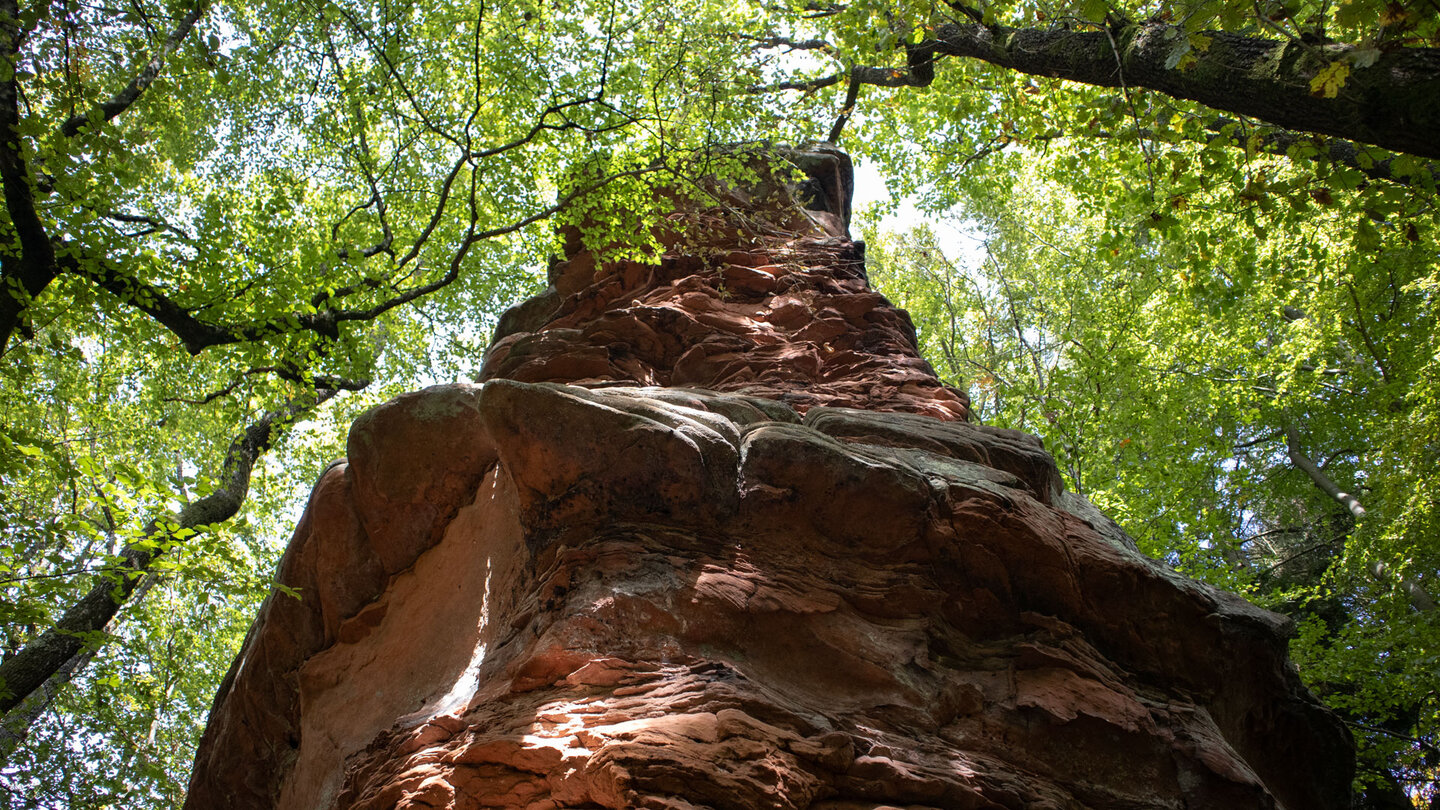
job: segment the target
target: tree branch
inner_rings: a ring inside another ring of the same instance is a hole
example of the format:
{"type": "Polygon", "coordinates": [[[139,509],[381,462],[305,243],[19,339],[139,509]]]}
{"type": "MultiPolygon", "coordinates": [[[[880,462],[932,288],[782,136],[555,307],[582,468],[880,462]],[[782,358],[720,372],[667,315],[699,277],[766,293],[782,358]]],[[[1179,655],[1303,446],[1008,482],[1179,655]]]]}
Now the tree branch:
{"type": "Polygon", "coordinates": [[[262,374],[274,374],[278,377],[297,383],[311,386],[317,390],[331,389],[356,391],[366,388],[372,381],[368,379],[354,379],[341,377],[334,375],[314,375],[307,378],[292,367],[271,365],[247,369],[227,385],[210,393],[199,399],[188,399],[181,397],[165,398],[165,402],[175,402],[198,406],[202,406],[234,392],[243,382],[246,377],[262,374]]]}
{"type": "Polygon", "coordinates": [[[782,91],[798,91],[806,93],[812,93],[821,89],[841,83],[848,77],[844,72],[812,79],[789,81],[783,81],[768,85],[756,85],[746,89],[749,94],[764,94],[782,91]]]}
{"type": "Polygon", "coordinates": [[[188,35],[204,11],[206,0],[196,0],[195,4],[180,21],[175,29],[157,51],[122,90],[108,100],[97,104],[87,112],[74,115],[62,124],[60,131],[65,137],[74,137],[89,125],[109,121],[121,114],[135,102],[155,80],[162,69],[166,59],[188,35]]]}
{"type": "Polygon", "coordinates": [[[919,45],[906,45],[907,59],[907,69],[854,66],[850,72],[847,93],[842,109],[827,137],[827,143],[837,144],[844,127],[850,118],[856,105],[861,85],[872,85],[886,87],[928,87],[934,80],[934,49],[933,42],[919,45]]]}
{"type": "MultiPolygon", "coordinates": [[[[633,177],[657,171],[657,167],[645,167],[611,175],[585,186],[577,187],[554,204],[530,216],[507,225],[482,231],[475,231],[476,221],[472,189],[471,219],[466,234],[453,255],[448,270],[441,278],[429,283],[409,290],[367,309],[336,311],[330,314],[336,322],[371,320],[389,310],[434,292],[452,283],[458,278],[462,262],[468,251],[475,243],[511,233],[548,218],[562,210],[577,198],[590,193],[622,177],[633,177]]],[[[472,172],[472,184],[476,178],[472,172]]]]}
{"type": "MultiPolygon", "coordinates": [[[[1314,136],[1282,129],[1267,129],[1256,134],[1257,148],[1272,154],[1290,156],[1292,148],[1301,150],[1297,155],[1307,157],[1303,150],[1311,147],[1315,152],[1311,159],[1326,159],[1333,163],[1344,165],[1356,170],[1373,180],[1380,180],[1405,185],[1415,185],[1419,179],[1416,175],[1402,175],[1395,171],[1395,156],[1386,152],[1371,154],[1370,148],[1347,140],[1314,136]]],[[[1205,124],[1206,129],[1218,135],[1216,139],[1230,146],[1245,148],[1248,139],[1237,132],[1241,122],[1226,117],[1218,117],[1205,124]]],[[[1419,170],[1440,180],[1440,166],[1427,161],[1420,164],[1419,170]]]]}
{"type": "Polygon", "coordinates": [[[756,47],[763,49],[778,49],[783,48],[788,51],[803,50],[821,50],[831,54],[834,50],[832,45],[824,39],[814,38],[803,40],[798,40],[788,37],[776,35],[759,36],[742,32],[738,32],[732,35],[738,39],[755,43],[756,47]]]}
{"type": "Polygon", "coordinates": [[[1061,29],[1020,29],[997,24],[947,23],[936,28],[936,54],[973,58],[1024,73],[1059,78],[1103,87],[1141,87],[1263,120],[1289,130],[1325,134],[1425,157],[1440,158],[1440,83],[1440,48],[1403,48],[1382,54],[1373,66],[1353,69],[1332,99],[1311,94],[1311,81],[1330,64],[1343,60],[1355,48],[1345,45],[1324,45],[1323,58],[1301,44],[1213,31],[1200,33],[1211,42],[1203,52],[1191,50],[1197,62],[1185,69],[1166,67],[1183,35],[1178,27],[1156,22],[1123,26],[1118,32],[1119,54],[1110,42],[1110,32],[1061,29]]]}
{"type": "Polygon", "coordinates": [[[83,260],[68,254],[59,258],[58,265],[63,271],[85,278],[156,321],[180,339],[189,354],[196,355],[208,347],[258,339],[266,335],[301,327],[298,317],[283,330],[273,323],[235,328],[213,325],[199,319],[156,287],[126,274],[106,259],[83,260]]]}
{"type": "MultiPolygon", "coordinates": [[[[1284,430],[1289,458],[1295,466],[1307,474],[1315,485],[1328,496],[1346,507],[1358,522],[1366,516],[1366,510],[1355,496],[1340,489],[1309,456],[1300,449],[1298,433],[1293,426],[1286,425],[1284,430]]],[[[1384,561],[1374,560],[1367,569],[1371,576],[1378,581],[1397,581],[1408,598],[1413,608],[1420,612],[1434,611],[1436,607],[1434,600],[1420,583],[1395,572],[1384,561]]]]}
{"type": "MultiPolygon", "coordinates": [[[[50,707],[60,692],[77,674],[85,668],[98,652],[98,647],[85,646],[63,662],[47,680],[16,707],[0,718],[0,766],[8,764],[16,749],[24,743],[32,726],[50,707]]],[[[138,603],[144,595],[158,580],[155,575],[146,575],[131,596],[131,601],[138,603]]],[[[104,629],[109,629],[114,623],[113,619],[104,629]]]]}
{"type": "Polygon", "coordinates": [[[1233,445],[1232,450],[1237,453],[1241,451],[1260,444],[1272,441],[1281,435],[1281,431],[1274,431],[1253,440],[1233,445]]]}
{"type": "Polygon", "coordinates": [[[120,554],[121,561],[109,576],[104,576],[50,628],[0,663],[0,714],[8,715],[93,641],[131,597],[168,545],[183,543],[186,536],[178,536],[182,530],[191,530],[225,521],[237,513],[247,497],[252,472],[257,459],[270,448],[281,430],[300,416],[336,395],[337,391],[330,389],[295,397],[280,408],[267,412],[234,438],[227,453],[216,490],[182,509],[178,514],[153,521],[143,530],[143,540],[128,545],[120,554]]]}
{"type": "MultiPolygon", "coordinates": [[[[252,324],[220,325],[205,322],[169,297],[162,289],[128,275],[105,259],[81,260],[65,251],[57,263],[65,271],[84,277],[160,323],[179,339],[192,356],[214,346],[261,340],[276,334],[306,331],[333,338],[338,337],[338,325],[343,322],[372,320],[383,313],[440,290],[459,278],[462,261],[474,244],[518,231],[553,216],[579,197],[592,192],[621,177],[632,177],[656,171],[654,166],[617,173],[572,190],[552,205],[509,224],[478,231],[474,208],[474,188],[470,192],[472,218],[467,231],[453,253],[446,273],[437,280],[408,289],[366,308],[342,309],[325,308],[313,313],[296,312],[252,324]]],[[[456,179],[470,160],[517,148],[543,129],[564,126],[544,123],[543,117],[525,138],[461,157],[444,180],[436,212],[398,265],[402,267],[414,258],[440,221],[456,179]]],[[[377,288],[384,283],[367,281],[316,298],[320,303],[363,288],[377,288]]],[[[568,102],[551,108],[564,108],[580,102],[568,102]]]]}
{"type": "Polygon", "coordinates": [[[19,244],[18,254],[7,244],[0,246],[0,354],[4,353],[15,330],[21,327],[31,299],[40,294],[57,275],[53,246],[35,206],[30,170],[22,155],[19,110],[20,88],[16,77],[19,46],[24,33],[19,26],[20,16],[16,0],[0,0],[0,62],[6,63],[9,77],[0,83],[0,181],[11,226],[19,244]]]}

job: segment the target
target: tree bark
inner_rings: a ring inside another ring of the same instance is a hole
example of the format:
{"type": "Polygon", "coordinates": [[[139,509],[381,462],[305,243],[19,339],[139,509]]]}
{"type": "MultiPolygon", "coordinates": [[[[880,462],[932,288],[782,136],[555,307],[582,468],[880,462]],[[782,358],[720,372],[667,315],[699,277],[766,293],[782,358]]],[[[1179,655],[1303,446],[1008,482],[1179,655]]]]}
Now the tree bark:
{"type": "Polygon", "coordinates": [[[23,325],[25,312],[31,299],[43,291],[56,276],[54,248],[37,212],[29,170],[21,153],[20,116],[20,91],[15,66],[22,36],[16,0],[0,0],[0,62],[8,63],[9,76],[0,83],[0,182],[9,219],[8,227],[0,231],[6,244],[0,247],[0,354],[4,353],[11,335],[23,325]]]}
{"type": "Polygon", "coordinates": [[[1133,24],[1112,30],[1084,31],[1059,28],[1035,29],[973,23],[946,23],[935,29],[936,54],[974,58],[1028,74],[1055,77],[1097,86],[1145,88],[1204,104],[1213,108],[1260,119],[1290,130],[1332,135],[1423,157],[1440,158],[1440,53],[1436,48],[1402,48],[1381,55],[1371,67],[1353,68],[1333,99],[1311,93],[1311,80],[1328,65],[1345,59],[1354,47],[1343,45],[1316,46],[1213,31],[1201,32],[1211,43],[1204,51],[1191,50],[1196,62],[1186,68],[1165,66],[1185,36],[1177,27],[1161,23],[1133,24]]]}
{"type": "MultiPolygon", "coordinates": [[[[26,700],[76,656],[81,654],[95,634],[103,631],[123,605],[133,596],[152,564],[163,554],[163,545],[136,542],[122,551],[116,579],[106,575],[69,609],[56,624],[0,663],[0,714],[7,715],[26,700]]],[[[173,535],[181,529],[193,529],[227,520],[235,514],[246,499],[253,467],[261,454],[270,447],[280,429],[301,414],[334,396],[338,391],[328,389],[293,399],[281,408],[269,411],[239,434],[229,448],[220,479],[220,486],[211,494],[187,506],[177,515],[153,522],[144,529],[146,540],[184,542],[173,535]]]]}
{"type": "MultiPolygon", "coordinates": [[[[1385,152],[1370,154],[1367,148],[1350,141],[1337,138],[1315,138],[1288,130],[1266,130],[1260,133],[1256,144],[1261,150],[1278,155],[1290,155],[1293,147],[1312,147],[1316,150],[1312,159],[1325,160],[1354,169],[1368,178],[1408,186],[1422,187],[1430,179],[1440,179],[1440,165],[1426,161],[1419,164],[1416,174],[1402,174],[1398,169],[1396,158],[1385,152]]],[[[1239,148],[1246,147],[1248,137],[1237,131],[1227,135],[1226,126],[1240,123],[1232,119],[1217,118],[1206,124],[1206,129],[1217,136],[1214,140],[1239,148]]]]}

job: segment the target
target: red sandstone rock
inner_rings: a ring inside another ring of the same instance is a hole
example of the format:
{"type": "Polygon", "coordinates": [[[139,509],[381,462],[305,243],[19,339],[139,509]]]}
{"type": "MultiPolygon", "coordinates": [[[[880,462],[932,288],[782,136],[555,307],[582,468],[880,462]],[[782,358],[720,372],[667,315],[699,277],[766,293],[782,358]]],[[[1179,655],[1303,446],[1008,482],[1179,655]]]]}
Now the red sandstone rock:
{"type": "Polygon", "coordinates": [[[1347,806],[1352,754],[1345,729],[1305,691],[1285,657],[1285,620],[1183,577],[1140,555],[1117,527],[1064,487],[1050,457],[1027,435],[965,423],[964,400],[938,383],[915,353],[907,318],[864,287],[857,248],[839,236],[808,236],[745,253],[712,269],[677,253],[653,268],[598,271],[630,281],[565,282],[489,355],[485,384],[444,386],[406,395],[366,415],[351,431],[348,461],[323,475],[278,574],[301,598],[272,595],[217,699],[193,775],[187,808],[809,808],[816,810],[911,808],[1338,808],[1347,806]],[[576,373],[588,388],[550,381],[576,373]],[[616,385],[625,381],[712,389],[616,385]]]}
{"type": "MultiPolygon", "coordinates": [[[[654,265],[620,261],[599,266],[572,232],[566,259],[551,268],[552,288],[500,326],[479,378],[589,384],[621,382],[663,386],[689,386],[777,399],[802,413],[819,405],[920,413],[948,420],[965,420],[969,401],[964,393],[943,385],[919,353],[910,316],[867,287],[862,244],[848,239],[848,195],[839,210],[786,218],[794,231],[780,235],[745,232],[712,215],[692,216],[684,239],[663,236],[662,241],[676,244],[654,265]]],[[[848,194],[849,160],[837,155],[811,166],[822,176],[837,175],[820,195],[832,200],[848,194]]]]}

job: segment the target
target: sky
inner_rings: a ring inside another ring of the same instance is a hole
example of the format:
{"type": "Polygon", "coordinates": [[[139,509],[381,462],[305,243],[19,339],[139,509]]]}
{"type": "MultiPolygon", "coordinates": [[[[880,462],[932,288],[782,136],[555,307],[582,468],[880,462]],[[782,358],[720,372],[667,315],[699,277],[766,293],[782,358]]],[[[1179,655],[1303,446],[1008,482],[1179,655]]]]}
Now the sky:
{"type": "MultiPolygon", "coordinates": [[[[976,268],[985,258],[985,244],[979,231],[955,214],[931,214],[920,211],[909,198],[900,198],[895,212],[882,218],[880,226],[889,231],[902,231],[923,223],[929,224],[936,235],[940,247],[948,259],[961,269],[976,268]]],[[[856,160],[855,169],[855,186],[851,209],[858,212],[875,203],[890,200],[890,195],[880,174],[873,166],[856,160]]]]}

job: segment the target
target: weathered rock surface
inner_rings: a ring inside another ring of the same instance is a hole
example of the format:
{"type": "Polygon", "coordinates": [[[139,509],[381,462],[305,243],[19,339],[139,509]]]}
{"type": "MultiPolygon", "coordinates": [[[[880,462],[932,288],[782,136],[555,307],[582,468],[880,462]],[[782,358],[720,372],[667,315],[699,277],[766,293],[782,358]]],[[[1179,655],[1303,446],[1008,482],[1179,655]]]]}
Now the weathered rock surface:
{"type": "Polygon", "coordinates": [[[577,250],[558,277],[550,301],[514,317],[486,363],[487,383],[443,386],[405,395],[367,414],[351,429],[348,460],[323,474],[278,572],[303,597],[271,596],[218,696],[192,778],[188,808],[800,808],[854,810],[893,808],[1345,808],[1353,759],[1346,730],[1304,690],[1286,659],[1284,619],[1180,576],[1138,553],[1115,525],[1063,488],[1053,462],[1032,436],[963,422],[964,400],[938,383],[916,355],[905,317],[865,290],[856,248],[839,233],[817,232],[755,248],[747,262],[691,263],[678,253],[656,266],[591,272],[577,250]],[[751,293],[728,281],[738,267],[765,275],[751,293]]]}
{"type": "Polygon", "coordinates": [[[799,214],[784,207],[793,201],[782,187],[761,199],[732,192],[729,209],[748,207],[761,221],[709,212],[676,216],[677,230],[660,235],[670,247],[657,264],[614,262],[600,264],[580,245],[578,232],[568,233],[567,258],[551,267],[551,287],[505,316],[479,376],[523,381],[592,384],[617,381],[656,386],[694,386],[775,399],[803,411],[821,405],[922,413],[948,420],[965,419],[969,400],[963,392],[944,386],[918,351],[910,317],[867,286],[862,244],[848,239],[850,163],[843,153],[820,150],[795,159],[813,175],[798,191],[809,203],[823,208],[799,214]],[[783,227],[774,226],[784,212],[783,227]]]}

